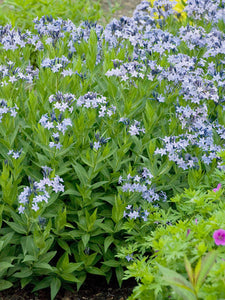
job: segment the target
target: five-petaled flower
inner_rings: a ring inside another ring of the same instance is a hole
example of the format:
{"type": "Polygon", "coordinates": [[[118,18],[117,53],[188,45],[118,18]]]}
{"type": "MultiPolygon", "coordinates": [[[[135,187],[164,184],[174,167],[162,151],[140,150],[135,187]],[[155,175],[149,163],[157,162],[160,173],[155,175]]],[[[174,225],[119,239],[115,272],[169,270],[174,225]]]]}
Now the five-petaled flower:
{"type": "Polygon", "coordinates": [[[215,241],[215,244],[218,245],[225,245],[225,230],[221,229],[216,230],[213,234],[213,237],[215,241]]]}

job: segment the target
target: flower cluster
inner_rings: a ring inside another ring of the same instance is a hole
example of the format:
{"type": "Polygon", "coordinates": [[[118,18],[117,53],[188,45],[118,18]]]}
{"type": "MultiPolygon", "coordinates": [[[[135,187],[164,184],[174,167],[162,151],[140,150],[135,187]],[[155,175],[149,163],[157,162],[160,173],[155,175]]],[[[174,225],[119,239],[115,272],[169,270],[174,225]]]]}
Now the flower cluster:
{"type": "Polygon", "coordinates": [[[149,214],[150,213],[146,210],[144,210],[140,207],[136,209],[134,209],[132,205],[128,205],[126,208],[126,212],[125,210],[123,216],[125,218],[133,219],[137,220],[135,219],[143,219],[143,221],[147,221],[147,218],[149,214]]]}
{"type": "Polygon", "coordinates": [[[9,150],[7,154],[9,155],[13,155],[11,156],[15,159],[18,159],[19,158],[21,154],[23,149],[18,150],[20,151],[15,151],[11,149],[12,150],[9,150]]]}
{"type": "MultiPolygon", "coordinates": [[[[132,125],[131,126],[130,124],[130,120],[127,118],[123,118],[123,117],[119,119],[119,122],[121,122],[126,125],[128,125],[130,125],[130,126],[128,132],[129,132],[131,136],[138,135],[141,133],[139,132],[145,133],[145,129],[143,126],[141,129],[140,124],[140,122],[136,120],[134,120],[134,124],[132,125]]],[[[128,127],[128,126],[126,128],[127,131],[128,127]]]]}
{"type": "Polygon", "coordinates": [[[59,72],[60,69],[63,69],[68,65],[69,61],[65,56],[63,56],[60,58],[54,57],[56,58],[52,59],[47,58],[42,61],[41,66],[41,67],[46,68],[51,68],[51,71],[54,73],[59,72]]]}
{"type": "Polygon", "coordinates": [[[187,0],[187,4],[185,8],[184,9],[185,12],[187,12],[188,16],[194,19],[195,20],[202,20],[202,19],[209,22],[217,22],[220,17],[224,17],[225,10],[224,9],[224,0],[222,2],[222,7],[220,7],[221,0],[187,0]]]}
{"type": "MultiPolygon", "coordinates": [[[[145,69],[146,69],[144,65],[139,63],[135,61],[131,62],[130,62],[122,64],[120,67],[116,67],[116,69],[108,70],[105,75],[109,77],[112,76],[121,77],[121,80],[124,81],[130,80],[132,78],[144,78],[145,76],[145,69]]],[[[119,62],[114,61],[114,65],[117,65],[119,62]]]]}
{"type": "Polygon", "coordinates": [[[53,129],[52,137],[54,138],[54,142],[50,142],[49,145],[52,149],[52,147],[56,147],[56,149],[60,149],[62,146],[59,141],[61,132],[64,135],[67,129],[72,126],[72,122],[70,118],[63,118],[63,114],[68,111],[70,113],[72,113],[73,109],[72,103],[73,104],[75,98],[73,94],[62,94],[61,92],[57,92],[55,95],[51,95],[49,98],[49,102],[54,104],[54,108],[50,116],[47,113],[42,116],[39,122],[43,127],[48,129],[49,130],[53,129]]]}
{"type": "Polygon", "coordinates": [[[34,78],[37,78],[39,73],[39,70],[37,69],[34,70],[33,66],[30,65],[30,64],[23,70],[19,67],[15,67],[15,63],[11,61],[9,61],[8,60],[7,65],[0,65],[0,74],[1,86],[5,86],[9,84],[10,83],[14,84],[12,83],[16,82],[21,79],[29,83],[33,83],[34,78]]]}
{"type": "Polygon", "coordinates": [[[43,172],[44,176],[40,181],[34,181],[29,178],[31,185],[30,187],[28,186],[25,187],[18,197],[20,206],[19,206],[18,210],[20,214],[23,213],[26,208],[30,208],[36,212],[37,211],[41,208],[41,203],[43,202],[48,203],[48,199],[50,198],[49,189],[48,187],[52,187],[50,188],[56,193],[60,192],[64,192],[64,185],[62,184],[63,180],[64,179],[60,178],[57,174],[54,178],[50,178],[46,176],[52,171],[52,169],[45,166],[41,168],[43,168],[43,172]]]}
{"type": "Polygon", "coordinates": [[[144,167],[140,172],[141,176],[138,175],[132,176],[129,173],[126,179],[123,179],[121,175],[118,182],[120,185],[123,181],[122,190],[124,192],[130,191],[128,192],[141,192],[142,194],[142,198],[148,202],[150,203],[154,203],[158,201],[163,201],[163,202],[167,200],[167,195],[163,192],[158,192],[160,193],[155,192],[155,188],[151,187],[148,187],[152,185],[152,183],[151,179],[154,177],[153,176],[148,169],[144,167]]]}
{"type": "Polygon", "coordinates": [[[21,48],[25,47],[28,42],[28,37],[30,36],[30,32],[27,31],[25,34],[23,34],[18,30],[12,29],[11,25],[7,24],[9,25],[3,26],[5,27],[0,26],[0,43],[2,43],[4,51],[5,50],[15,50],[19,48],[17,47],[21,47],[21,48]]]}
{"type": "Polygon", "coordinates": [[[99,95],[96,93],[92,92],[89,92],[84,95],[79,97],[77,100],[76,105],[79,107],[83,106],[87,108],[96,108],[94,109],[100,108],[99,111],[99,117],[103,117],[106,115],[110,116],[115,113],[116,109],[116,107],[112,105],[113,106],[108,107],[108,102],[106,101],[106,97],[99,95]]]}
{"type": "Polygon", "coordinates": [[[56,43],[59,38],[63,38],[64,36],[64,32],[61,31],[66,31],[68,30],[67,26],[67,22],[59,18],[56,20],[55,20],[50,16],[42,16],[39,21],[39,18],[34,19],[35,26],[34,27],[37,31],[40,37],[45,36],[49,37],[45,40],[46,45],[47,44],[53,43],[52,44],[54,47],[56,43]]]}
{"type": "Polygon", "coordinates": [[[15,106],[10,108],[7,103],[4,99],[0,99],[0,124],[2,121],[2,119],[4,115],[9,114],[11,114],[9,115],[15,118],[16,117],[18,108],[16,104],[15,106]]]}

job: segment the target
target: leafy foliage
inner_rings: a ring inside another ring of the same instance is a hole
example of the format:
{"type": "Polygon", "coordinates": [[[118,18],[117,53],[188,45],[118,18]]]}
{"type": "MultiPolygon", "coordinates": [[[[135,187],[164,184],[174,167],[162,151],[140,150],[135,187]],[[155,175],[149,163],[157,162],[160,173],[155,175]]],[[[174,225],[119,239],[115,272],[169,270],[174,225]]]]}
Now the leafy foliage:
{"type": "Polygon", "coordinates": [[[71,286],[80,288],[89,274],[103,276],[109,284],[114,272],[120,286],[125,279],[135,277],[138,283],[130,299],[164,299],[169,296],[173,299],[224,299],[224,227],[224,186],[225,182],[224,153],[225,124],[223,99],[225,86],[224,59],[224,1],[216,1],[212,7],[207,2],[203,11],[199,5],[199,1],[182,2],[185,12],[179,16],[175,11],[172,3],[167,1],[143,2],[136,9],[133,17],[113,20],[104,27],[94,22],[100,16],[99,3],[84,1],[74,2],[74,10],[70,10],[71,1],[18,1],[4,1],[1,12],[3,25],[0,29],[0,259],[0,291],[19,283],[22,288],[30,284],[34,291],[45,288],[51,289],[51,299],[55,298],[60,288],[71,286]],[[6,25],[9,21],[20,29],[6,25]],[[217,245],[214,240],[217,231],[217,245]],[[83,22],[76,26],[82,17],[83,22]]]}

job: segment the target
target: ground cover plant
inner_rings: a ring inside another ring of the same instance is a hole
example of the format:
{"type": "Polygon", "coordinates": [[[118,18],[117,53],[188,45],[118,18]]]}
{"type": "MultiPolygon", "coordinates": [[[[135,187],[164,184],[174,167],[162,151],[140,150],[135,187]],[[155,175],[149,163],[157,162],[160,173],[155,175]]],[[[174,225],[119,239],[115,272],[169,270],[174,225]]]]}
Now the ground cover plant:
{"type": "Polygon", "coordinates": [[[225,157],[224,147],[225,131],[224,107],[225,75],[225,0],[202,1],[190,0],[178,4],[165,0],[151,2],[143,1],[135,10],[132,18],[124,17],[118,20],[114,19],[104,27],[88,20],[75,24],[70,20],[47,15],[35,18],[31,27],[21,30],[4,23],[0,28],[0,135],[1,191],[0,214],[0,290],[7,289],[19,282],[22,288],[30,284],[34,291],[46,288],[51,289],[51,299],[55,298],[60,288],[79,289],[89,274],[103,277],[109,282],[115,272],[119,286],[125,278],[135,277],[138,283],[130,299],[221,299],[225,297],[225,223],[224,209],[225,157]]]}

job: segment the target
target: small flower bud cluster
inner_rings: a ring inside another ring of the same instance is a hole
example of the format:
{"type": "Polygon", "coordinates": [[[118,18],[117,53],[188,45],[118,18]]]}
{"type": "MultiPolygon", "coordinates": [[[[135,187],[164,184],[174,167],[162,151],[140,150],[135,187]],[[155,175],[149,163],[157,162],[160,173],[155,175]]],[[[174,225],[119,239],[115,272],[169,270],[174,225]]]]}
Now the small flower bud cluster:
{"type": "Polygon", "coordinates": [[[44,178],[39,181],[34,181],[29,178],[30,184],[31,182],[31,187],[25,187],[18,197],[19,203],[20,205],[18,209],[19,213],[24,213],[24,210],[29,207],[30,208],[36,212],[40,209],[41,205],[42,202],[48,203],[48,199],[50,198],[50,194],[47,190],[49,186],[56,193],[60,192],[64,192],[64,186],[61,182],[64,180],[57,175],[53,178],[51,179],[47,177],[52,169],[45,166],[44,165],[43,170],[44,178]]]}
{"type": "Polygon", "coordinates": [[[97,143],[95,140],[94,145],[91,141],[90,146],[91,149],[95,148],[93,149],[97,150],[102,147],[100,146],[104,144],[105,144],[112,138],[106,138],[100,137],[100,135],[98,132],[96,135],[95,133],[95,137],[97,141],[97,143]]]}
{"type": "Polygon", "coordinates": [[[100,108],[98,117],[103,117],[107,114],[109,116],[110,116],[115,113],[116,109],[116,107],[112,105],[113,106],[108,107],[108,102],[106,101],[106,97],[99,95],[96,93],[92,92],[88,92],[88,93],[84,95],[79,97],[76,104],[78,107],[83,106],[87,108],[100,108]]]}

